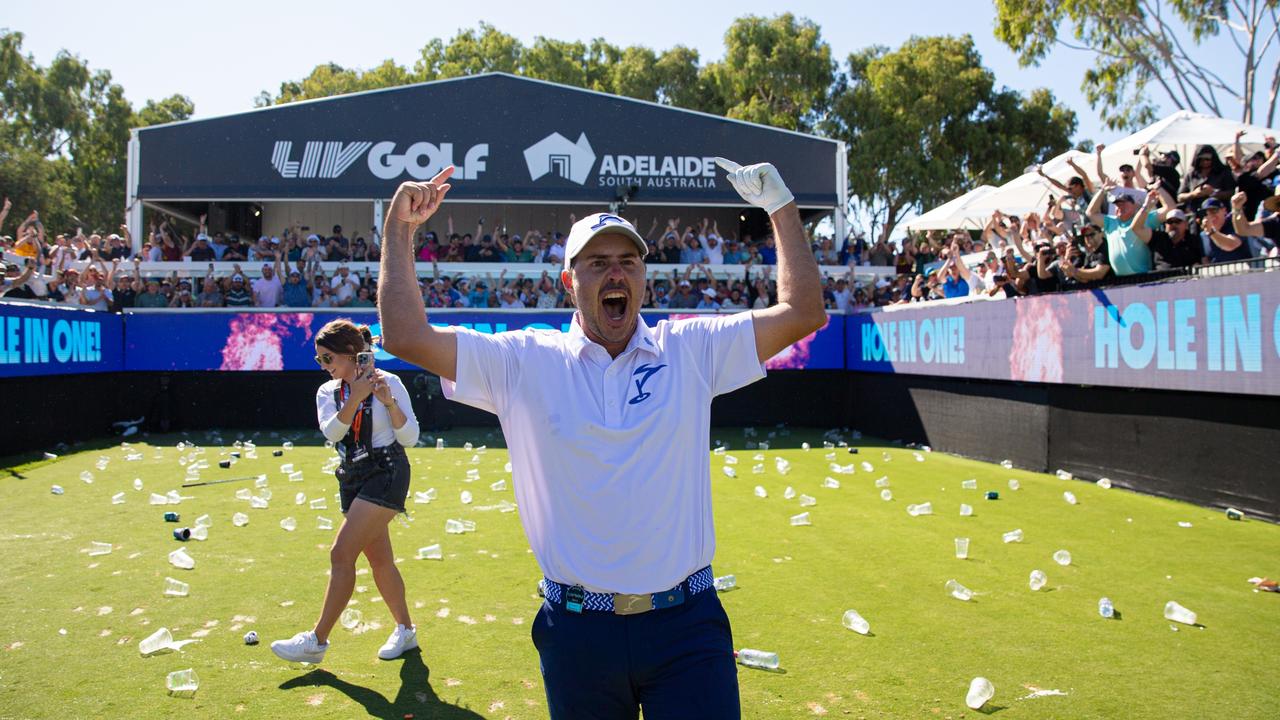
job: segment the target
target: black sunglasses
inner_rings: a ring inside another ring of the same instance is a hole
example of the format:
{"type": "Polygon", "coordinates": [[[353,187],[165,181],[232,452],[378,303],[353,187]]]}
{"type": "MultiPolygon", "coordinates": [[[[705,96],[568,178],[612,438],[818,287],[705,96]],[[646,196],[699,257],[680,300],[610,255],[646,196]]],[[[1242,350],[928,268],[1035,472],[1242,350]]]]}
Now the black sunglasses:
{"type": "Polygon", "coordinates": [[[332,363],[334,359],[334,355],[330,353],[327,352],[316,355],[314,359],[320,366],[326,366],[332,363]]]}

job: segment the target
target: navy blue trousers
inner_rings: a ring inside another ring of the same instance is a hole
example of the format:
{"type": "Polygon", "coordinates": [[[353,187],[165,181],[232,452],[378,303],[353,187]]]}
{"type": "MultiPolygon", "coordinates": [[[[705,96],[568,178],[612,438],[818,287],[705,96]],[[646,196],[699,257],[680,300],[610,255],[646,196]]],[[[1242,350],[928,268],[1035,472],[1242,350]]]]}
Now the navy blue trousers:
{"type": "Polygon", "coordinates": [[[531,634],[539,654],[551,719],[635,720],[643,707],[645,720],[701,719],[708,720],[739,720],[740,712],[737,677],[729,620],[714,589],[688,597],[682,605],[626,616],[590,611],[576,614],[545,600],[534,621],[531,634]]]}

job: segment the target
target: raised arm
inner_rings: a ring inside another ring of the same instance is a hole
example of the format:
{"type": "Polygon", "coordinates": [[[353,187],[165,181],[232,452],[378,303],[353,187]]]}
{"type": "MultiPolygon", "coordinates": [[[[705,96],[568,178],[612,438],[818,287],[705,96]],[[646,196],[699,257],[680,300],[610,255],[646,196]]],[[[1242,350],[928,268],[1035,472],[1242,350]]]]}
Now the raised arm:
{"type": "Polygon", "coordinates": [[[1247,195],[1242,191],[1237,191],[1231,198],[1233,228],[1236,234],[1242,237],[1256,237],[1264,234],[1262,221],[1249,219],[1245,214],[1244,207],[1247,201],[1247,195]]]}
{"type": "Polygon", "coordinates": [[[389,352],[449,380],[455,379],[457,367],[457,339],[452,329],[431,327],[427,321],[425,306],[415,277],[412,239],[416,228],[425,222],[437,211],[450,188],[448,181],[455,168],[449,165],[427,183],[404,182],[397,190],[389,208],[384,228],[384,250],[381,258],[378,303],[384,348],[389,352]]]}
{"type": "Polygon", "coordinates": [[[765,163],[744,167],[722,158],[716,158],[717,164],[728,173],[729,181],[744,200],[763,209],[770,215],[774,236],[777,240],[778,304],[762,310],[752,311],[758,360],[763,363],[790,345],[824,326],[827,320],[822,297],[820,276],[816,260],[807,243],[802,222],[792,195],[773,166],[765,163]]]}
{"type": "MultiPolygon", "coordinates": [[[[1097,144],[1095,148],[1096,170],[1099,177],[1099,182],[1103,184],[1107,183],[1109,179],[1103,168],[1102,153],[1105,148],[1105,144],[1097,144]]],[[[1071,166],[1075,167],[1074,162],[1071,166]]]]}
{"type": "Polygon", "coordinates": [[[1078,173],[1079,176],[1082,180],[1086,190],[1090,193],[1094,193],[1095,187],[1092,181],[1086,172],[1072,159],[1068,159],[1067,164],[1078,173]]]}
{"type": "Polygon", "coordinates": [[[1099,192],[1095,193],[1086,209],[1086,215],[1090,223],[1102,228],[1104,221],[1104,216],[1102,209],[1105,202],[1106,188],[1104,187],[1099,192]]]}
{"type": "Polygon", "coordinates": [[[1159,193],[1155,191],[1149,191],[1145,198],[1143,205],[1138,209],[1130,223],[1129,230],[1145,244],[1150,242],[1152,231],[1147,225],[1147,220],[1150,213],[1159,197],[1159,193]]]}

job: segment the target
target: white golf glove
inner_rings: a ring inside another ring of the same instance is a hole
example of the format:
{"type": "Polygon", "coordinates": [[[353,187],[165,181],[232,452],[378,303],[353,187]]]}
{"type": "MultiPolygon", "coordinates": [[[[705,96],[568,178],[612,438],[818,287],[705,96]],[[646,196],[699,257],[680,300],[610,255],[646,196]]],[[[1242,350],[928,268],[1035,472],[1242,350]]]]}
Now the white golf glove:
{"type": "Polygon", "coordinates": [[[794,200],[793,195],[786,186],[775,167],[769,163],[759,163],[744,167],[733,161],[720,157],[714,157],[716,164],[726,171],[728,181],[745,201],[763,209],[770,215],[794,200]]]}

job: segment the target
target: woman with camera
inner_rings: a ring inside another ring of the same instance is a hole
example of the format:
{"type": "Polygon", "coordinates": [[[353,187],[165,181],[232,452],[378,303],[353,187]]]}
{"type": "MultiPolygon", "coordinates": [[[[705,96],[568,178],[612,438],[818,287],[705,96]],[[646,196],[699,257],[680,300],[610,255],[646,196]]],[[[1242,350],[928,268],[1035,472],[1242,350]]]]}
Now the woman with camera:
{"type": "Polygon", "coordinates": [[[327,651],[329,634],[351,597],[355,581],[355,562],[364,553],[376,584],[397,625],[377,656],[390,660],[418,646],[415,627],[410,619],[403,580],[396,566],[387,524],[404,509],[411,471],[404,448],[416,445],[419,429],[407,391],[398,376],[373,368],[372,339],[369,329],[343,318],[329,322],[315,336],[316,361],[331,379],[320,386],[316,397],[319,426],[326,438],[335,443],[342,461],[336,473],[344,518],[330,551],[330,575],[320,616],[311,630],[271,644],[274,654],[288,661],[318,663],[327,651]]]}

